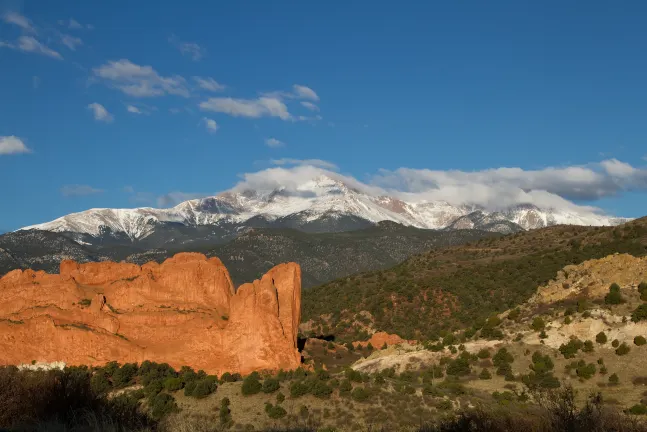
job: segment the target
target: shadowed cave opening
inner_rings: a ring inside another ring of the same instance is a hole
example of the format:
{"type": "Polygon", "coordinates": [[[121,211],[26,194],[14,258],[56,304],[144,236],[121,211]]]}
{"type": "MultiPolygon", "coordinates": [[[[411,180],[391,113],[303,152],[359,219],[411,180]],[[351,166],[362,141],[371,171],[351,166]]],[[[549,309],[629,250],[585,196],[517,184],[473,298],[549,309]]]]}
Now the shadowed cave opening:
{"type": "Polygon", "coordinates": [[[299,352],[302,352],[305,346],[307,339],[317,339],[322,340],[328,342],[334,342],[335,340],[335,336],[333,335],[312,335],[314,336],[304,337],[299,336],[297,339],[297,347],[299,352]]]}

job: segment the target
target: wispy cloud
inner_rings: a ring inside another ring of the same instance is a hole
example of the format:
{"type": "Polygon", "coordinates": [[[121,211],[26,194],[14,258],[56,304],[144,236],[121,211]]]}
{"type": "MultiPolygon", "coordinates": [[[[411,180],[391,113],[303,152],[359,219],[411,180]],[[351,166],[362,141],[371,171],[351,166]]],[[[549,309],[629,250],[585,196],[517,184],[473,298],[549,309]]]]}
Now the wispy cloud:
{"type": "Polygon", "coordinates": [[[274,148],[282,147],[285,146],[285,143],[275,138],[269,138],[265,140],[265,144],[269,147],[274,148]]]}
{"type": "Polygon", "coordinates": [[[295,97],[303,99],[307,99],[315,101],[319,101],[319,97],[316,92],[312,89],[306,86],[294,84],[293,87],[295,97]]]}
{"type": "Polygon", "coordinates": [[[23,141],[19,137],[13,136],[0,136],[0,155],[8,155],[26,153],[31,153],[31,149],[29,149],[23,141]]]}
{"type": "Polygon", "coordinates": [[[64,59],[61,54],[43,44],[32,36],[21,36],[15,43],[4,41],[0,41],[0,47],[4,47],[25,52],[34,53],[46,56],[60,60],[64,59]]]}
{"type": "Polygon", "coordinates": [[[88,185],[82,185],[76,184],[74,185],[66,185],[61,188],[60,191],[63,196],[68,197],[84,196],[96,194],[104,192],[103,190],[92,187],[88,185]]]}
{"type": "Polygon", "coordinates": [[[77,47],[83,44],[82,40],[79,38],[64,34],[61,34],[61,43],[62,43],[70,49],[70,50],[75,51],[77,47]]]}
{"type": "Polygon", "coordinates": [[[199,87],[205,90],[213,92],[218,92],[223,90],[227,87],[223,85],[212,78],[208,77],[202,77],[194,76],[193,78],[199,87]]]}
{"type": "Polygon", "coordinates": [[[77,30],[86,29],[91,30],[94,28],[91,24],[84,25],[80,23],[76,20],[72,18],[70,18],[66,20],[60,20],[59,19],[58,24],[72,30],[77,30]]]}
{"type": "Polygon", "coordinates": [[[338,166],[331,162],[319,159],[304,159],[284,158],[279,159],[271,159],[270,162],[272,165],[283,166],[309,166],[331,170],[338,170],[338,166]]]}
{"type": "Polygon", "coordinates": [[[182,54],[188,56],[194,61],[198,61],[206,54],[206,50],[196,43],[194,42],[184,42],[179,40],[174,34],[169,37],[169,43],[178,49],[182,54]]]}
{"type": "Polygon", "coordinates": [[[199,105],[202,110],[224,113],[232,116],[239,117],[259,118],[260,117],[277,117],[283,120],[290,120],[291,116],[285,103],[279,99],[274,97],[267,97],[263,96],[256,99],[213,98],[206,100],[199,105]]]}
{"type": "Polygon", "coordinates": [[[109,85],[118,89],[129,96],[138,97],[150,97],[168,95],[174,95],[188,97],[190,93],[186,86],[186,80],[182,77],[177,75],[168,77],[162,76],[150,66],[140,66],[126,59],[122,59],[117,61],[111,61],[99,67],[93,69],[94,76],[103,80],[109,85]]]}
{"type": "Polygon", "coordinates": [[[301,105],[312,111],[319,111],[319,107],[315,104],[311,102],[307,101],[303,101],[302,100],[301,105]]]}
{"type": "Polygon", "coordinates": [[[32,86],[35,90],[36,89],[40,86],[41,80],[38,76],[33,76],[32,79],[32,86]]]}
{"type": "Polygon", "coordinates": [[[214,133],[218,130],[218,126],[215,120],[209,118],[203,117],[203,119],[202,120],[206,128],[210,133],[214,133]]]}
{"type": "Polygon", "coordinates": [[[108,123],[112,122],[114,119],[112,115],[108,112],[104,106],[100,104],[95,102],[88,105],[87,107],[93,114],[95,120],[108,123]]]}
{"type": "Polygon", "coordinates": [[[6,23],[15,25],[21,28],[25,31],[32,33],[37,33],[35,28],[29,19],[22,15],[16,12],[8,12],[2,15],[2,20],[6,23]]]}

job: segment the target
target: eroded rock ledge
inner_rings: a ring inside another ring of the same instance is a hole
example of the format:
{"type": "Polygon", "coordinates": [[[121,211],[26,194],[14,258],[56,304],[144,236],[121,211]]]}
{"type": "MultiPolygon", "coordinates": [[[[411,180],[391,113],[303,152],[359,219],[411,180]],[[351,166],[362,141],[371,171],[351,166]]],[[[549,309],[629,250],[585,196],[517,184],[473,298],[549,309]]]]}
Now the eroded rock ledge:
{"type": "Polygon", "coordinates": [[[148,263],[142,266],[109,262],[79,264],[73,261],[62,261],[58,275],[28,270],[15,270],[0,278],[0,364],[62,361],[69,365],[102,365],[109,361],[128,362],[154,361],[167,363],[176,368],[186,365],[212,373],[237,372],[245,374],[255,370],[293,369],[300,365],[300,357],[296,343],[301,314],[301,268],[295,263],[281,264],[273,268],[259,280],[242,285],[235,291],[229,273],[220,260],[195,253],[180,253],[160,264],[148,263]]]}

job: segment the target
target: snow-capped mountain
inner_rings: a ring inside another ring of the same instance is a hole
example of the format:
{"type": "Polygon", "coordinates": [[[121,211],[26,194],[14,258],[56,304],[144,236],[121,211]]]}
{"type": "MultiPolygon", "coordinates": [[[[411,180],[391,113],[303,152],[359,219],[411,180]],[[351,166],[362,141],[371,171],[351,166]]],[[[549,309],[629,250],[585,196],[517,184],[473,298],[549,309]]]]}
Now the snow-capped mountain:
{"type": "Polygon", "coordinates": [[[519,205],[496,212],[489,212],[482,208],[467,205],[455,206],[445,202],[408,202],[389,196],[375,196],[351,187],[343,182],[325,175],[321,175],[292,188],[277,188],[269,191],[249,190],[231,190],[212,197],[190,200],[168,209],[143,208],[129,209],[93,209],[67,215],[50,222],[23,228],[69,233],[95,237],[107,235],[123,236],[132,241],[141,240],[153,235],[161,226],[172,226],[176,232],[184,227],[206,227],[223,229],[228,233],[246,226],[269,226],[288,227],[311,231],[341,231],[369,226],[381,221],[390,221],[414,227],[432,229],[480,229],[505,233],[559,224],[588,225],[616,225],[629,220],[591,213],[584,214],[560,210],[538,208],[532,205],[519,205]]]}

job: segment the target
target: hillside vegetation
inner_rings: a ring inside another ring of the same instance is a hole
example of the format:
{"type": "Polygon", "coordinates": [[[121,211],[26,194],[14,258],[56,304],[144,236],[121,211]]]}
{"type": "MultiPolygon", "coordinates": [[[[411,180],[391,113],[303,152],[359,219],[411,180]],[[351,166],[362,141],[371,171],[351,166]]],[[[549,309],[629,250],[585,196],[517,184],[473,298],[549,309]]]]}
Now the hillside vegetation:
{"type": "Polygon", "coordinates": [[[107,260],[132,262],[140,265],[150,261],[161,262],[179,252],[200,252],[220,258],[230,271],[232,278],[237,285],[259,278],[271,268],[283,262],[297,261],[302,267],[303,287],[308,288],[358,272],[388,268],[415,254],[432,249],[460,244],[484,237],[496,237],[500,234],[476,230],[431,230],[408,227],[391,222],[382,222],[373,227],[349,232],[325,233],[308,233],[292,229],[278,228],[260,228],[248,229],[227,243],[221,244],[205,241],[199,245],[192,244],[174,245],[159,249],[142,249],[136,244],[122,244],[113,242],[97,245],[89,243],[82,245],[62,234],[40,231],[18,231],[0,236],[0,275],[17,268],[30,268],[57,274],[60,261],[64,259],[73,259],[79,262],[102,261],[107,260]]]}
{"type": "Polygon", "coordinates": [[[390,269],[368,272],[336,280],[304,292],[303,303],[304,322],[312,320],[304,326],[308,333],[333,334],[342,340],[355,340],[365,338],[373,329],[395,333],[407,339],[433,340],[450,330],[483,322],[492,312],[501,312],[525,301],[542,285],[549,281],[564,266],[617,253],[626,253],[636,256],[647,255],[647,217],[616,227],[557,226],[513,234],[504,237],[483,239],[467,244],[433,251],[414,256],[390,269]]]}

